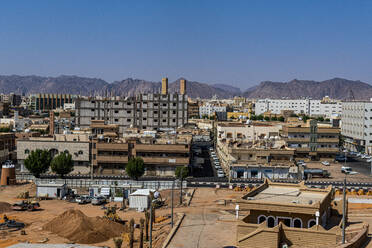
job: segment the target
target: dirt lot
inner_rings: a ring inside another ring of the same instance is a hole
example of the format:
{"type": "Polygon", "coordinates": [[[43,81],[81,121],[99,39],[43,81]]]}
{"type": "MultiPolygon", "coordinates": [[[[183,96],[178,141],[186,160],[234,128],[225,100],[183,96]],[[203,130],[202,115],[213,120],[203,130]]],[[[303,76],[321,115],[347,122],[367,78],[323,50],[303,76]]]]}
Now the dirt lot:
{"type": "MultiPolygon", "coordinates": [[[[104,210],[99,206],[94,206],[90,204],[84,205],[80,205],[61,200],[44,200],[40,202],[42,210],[40,211],[28,212],[16,212],[14,211],[6,213],[10,218],[14,218],[19,221],[24,222],[26,226],[25,230],[27,235],[21,235],[20,231],[10,233],[4,232],[0,232],[0,247],[5,247],[13,242],[48,243],[69,243],[69,240],[47,231],[43,230],[43,226],[57,216],[70,209],[74,209],[82,211],[86,216],[90,217],[103,216],[104,210]]],[[[31,196],[35,195],[35,186],[30,184],[5,187],[0,188],[0,198],[2,202],[14,203],[21,200],[16,198],[19,193],[25,191],[29,191],[31,196]]],[[[170,218],[160,223],[154,224],[153,235],[154,237],[153,246],[159,248],[170,231],[170,218]]],[[[139,223],[140,218],[145,218],[144,213],[141,213],[134,210],[127,210],[124,212],[118,211],[121,218],[128,221],[132,218],[135,220],[135,223],[139,223]]],[[[164,207],[161,209],[156,210],[156,216],[165,215],[170,215],[170,208],[164,207]]],[[[90,245],[115,247],[112,239],[107,241],[90,245]]],[[[139,229],[135,229],[135,247],[138,247],[139,243],[139,229]]],[[[175,213],[182,211],[182,208],[178,208],[176,203],[175,213]]],[[[115,204],[111,203],[107,206],[115,204]]],[[[176,221],[177,216],[176,214],[175,219],[176,221]]]]}

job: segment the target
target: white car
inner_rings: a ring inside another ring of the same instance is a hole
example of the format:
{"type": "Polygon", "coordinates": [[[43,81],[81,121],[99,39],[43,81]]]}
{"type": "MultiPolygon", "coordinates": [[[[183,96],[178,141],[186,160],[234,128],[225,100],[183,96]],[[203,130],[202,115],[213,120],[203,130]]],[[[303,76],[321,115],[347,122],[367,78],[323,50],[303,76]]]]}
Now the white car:
{"type": "Polygon", "coordinates": [[[217,176],[220,178],[222,178],[226,176],[222,173],[218,173],[217,176]]]}
{"type": "Polygon", "coordinates": [[[372,157],[368,155],[367,156],[366,154],[365,159],[371,159],[372,157]]]}
{"type": "Polygon", "coordinates": [[[363,159],[364,159],[368,156],[366,154],[362,154],[361,157],[363,159]]]}
{"type": "Polygon", "coordinates": [[[322,161],[324,162],[320,162],[325,166],[329,166],[331,164],[327,161],[322,161]]]}
{"type": "Polygon", "coordinates": [[[347,167],[343,166],[341,168],[341,172],[346,174],[351,175],[358,174],[358,172],[353,171],[351,167],[347,167]]]}
{"type": "Polygon", "coordinates": [[[366,162],[371,163],[372,162],[372,158],[371,158],[366,161],[366,162]]]}

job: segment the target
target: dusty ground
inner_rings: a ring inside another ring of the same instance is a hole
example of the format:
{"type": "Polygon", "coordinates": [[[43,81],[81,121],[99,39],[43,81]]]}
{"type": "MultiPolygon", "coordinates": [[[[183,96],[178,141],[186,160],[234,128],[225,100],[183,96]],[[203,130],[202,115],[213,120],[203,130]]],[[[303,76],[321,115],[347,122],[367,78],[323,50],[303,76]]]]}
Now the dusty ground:
{"type": "MultiPolygon", "coordinates": [[[[100,206],[94,206],[90,204],[84,205],[80,205],[61,200],[44,200],[40,202],[42,210],[40,211],[28,212],[15,212],[13,211],[6,214],[11,218],[14,218],[19,221],[23,222],[27,225],[25,229],[27,235],[21,235],[19,230],[13,233],[1,232],[0,230],[0,247],[6,247],[6,244],[10,244],[14,241],[36,243],[65,243],[69,243],[69,240],[68,240],[50,232],[42,230],[42,226],[60,214],[69,209],[80,209],[87,217],[103,216],[104,210],[102,210],[100,206]]],[[[0,188],[0,201],[3,201],[13,203],[21,201],[15,197],[21,192],[29,191],[31,196],[35,194],[35,186],[30,184],[26,184],[24,185],[5,187],[0,188]]],[[[170,231],[170,219],[154,225],[153,234],[154,238],[153,247],[160,247],[170,231]]],[[[126,210],[125,212],[119,211],[119,216],[123,219],[128,221],[134,217],[135,223],[139,223],[140,218],[145,218],[143,213],[138,212],[134,210],[126,210]]],[[[170,215],[170,208],[164,206],[164,208],[156,210],[156,216],[165,215],[170,215]]],[[[107,240],[109,241],[91,245],[115,247],[112,240],[107,240]]],[[[135,247],[138,247],[139,229],[135,229],[135,247]]],[[[179,212],[182,210],[175,205],[175,213],[179,212]]],[[[177,216],[175,216],[175,221],[177,220],[177,216]]],[[[108,204],[112,205],[113,203],[108,204]]]]}
{"type": "MultiPolygon", "coordinates": [[[[341,168],[344,164],[336,162],[332,162],[331,161],[330,166],[325,166],[323,165],[319,162],[307,162],[306,164],[308,168],[321,168],[326,170],[331,173],[331,177],[329,178],[323,178],[315,177],[310,180],[317,181],[341,181],[345,178],[345,174],[341,173],[341,168]]],[[[347,180],[351,182],[372,182],[372,176],[365,175],[360,173],[353,175],[347,175],[347,180]]]]}

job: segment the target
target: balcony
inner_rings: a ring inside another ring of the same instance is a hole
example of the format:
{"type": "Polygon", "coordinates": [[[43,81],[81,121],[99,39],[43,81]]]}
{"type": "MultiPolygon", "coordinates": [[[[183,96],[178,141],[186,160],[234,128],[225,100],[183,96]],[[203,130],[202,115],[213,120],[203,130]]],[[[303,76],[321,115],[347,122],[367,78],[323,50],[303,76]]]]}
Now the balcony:
{"type": "Polygon", "coordinates": [[[98,143],[96,144],[97,150],[106,151],[128,151],[128,144],[120,143],[98,143]]]}
{"type": "Polygon", "coordinates": [[[97,156],[97,162],[102,163],[127,163],[128,161],[128,156],[97,156]]]}
{"type": "Polygon", "coordinates": [[[339,139],[337,138],[318,138],[317,141],[319,143],[337,143],[337,144],[339,143],[339,139]]]}
{"type": "Polygon", "coordinates": [[[187,157],[183,158],[167,157],[142,157],[143,160],[145,164],[151,164],[170,165],[188,165],[189,163],[189,158],[187,157]]]}

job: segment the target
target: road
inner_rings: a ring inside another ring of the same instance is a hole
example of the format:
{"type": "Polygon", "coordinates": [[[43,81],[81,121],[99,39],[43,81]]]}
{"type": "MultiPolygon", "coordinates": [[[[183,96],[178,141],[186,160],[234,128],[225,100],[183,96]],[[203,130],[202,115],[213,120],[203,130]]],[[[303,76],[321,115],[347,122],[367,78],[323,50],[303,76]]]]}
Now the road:
{"type": "Polygon", "coordinates": [[[233,215],[225,211],[221,211],[222,208],[216,205],[211,199],[217,199],[211,196],[211,191],[207,189],[197,189],[189,209],[176,234],[173,238],[168,248],[221,248],[234,247],[236,236],[236,223],[233,215]]]}
{"type": "MultiPolygon", "coordinates": [[[[371,175],[371,163],[366,162],[366,160],[364,159],[352,157],[352,161],[346,163],[347,165],[348,166],[352,168],[353,170],[357,172],[368,176],[371,175]]],[[[340,162],[340,163],[344,164],[341,162],[340,162]]]]}

